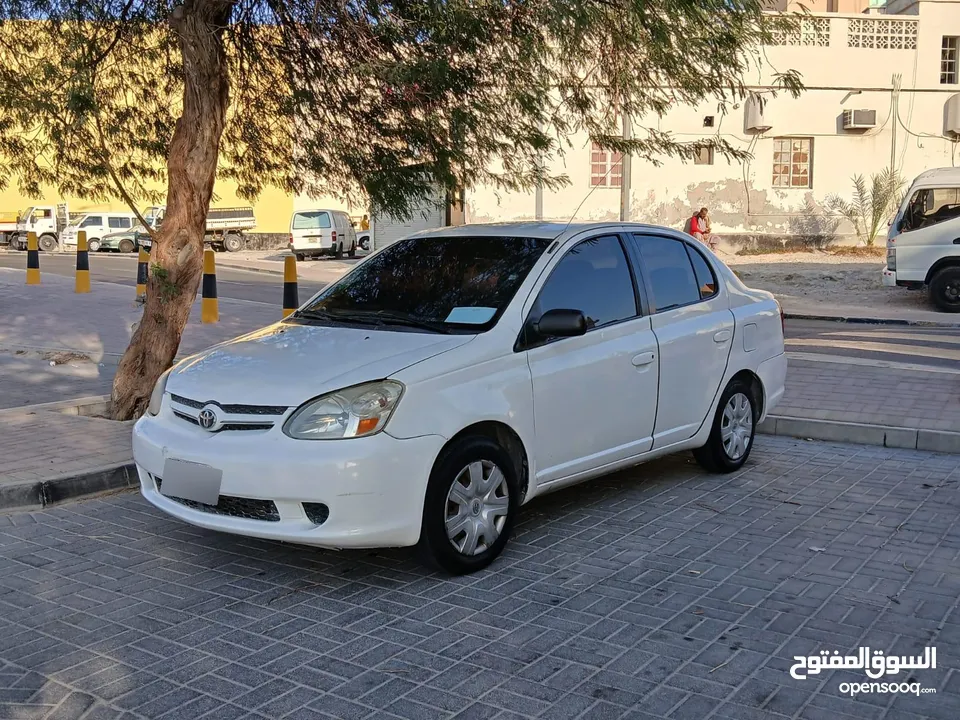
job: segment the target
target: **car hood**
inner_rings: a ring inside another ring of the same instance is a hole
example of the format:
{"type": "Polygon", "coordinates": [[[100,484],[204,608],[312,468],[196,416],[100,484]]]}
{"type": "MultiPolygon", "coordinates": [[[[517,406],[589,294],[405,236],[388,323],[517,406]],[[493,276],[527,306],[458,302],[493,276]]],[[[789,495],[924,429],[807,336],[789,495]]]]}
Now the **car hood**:
{"type": "Polygon", "coordinates": [[[386,378],[412,365],[465,344],[474,337],[469,335],[448,335],[375,329],[279,323],[215,346],[179,362],[169,377],[167,391],[196,401],[238,404],[295,406],[321,394],[364,382],[386,378]]]}

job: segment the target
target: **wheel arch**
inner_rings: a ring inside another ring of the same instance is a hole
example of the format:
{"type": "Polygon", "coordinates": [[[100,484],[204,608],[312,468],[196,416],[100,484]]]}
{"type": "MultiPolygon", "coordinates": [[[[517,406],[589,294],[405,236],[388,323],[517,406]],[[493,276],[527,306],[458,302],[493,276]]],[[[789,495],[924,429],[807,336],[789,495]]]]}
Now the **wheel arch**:
{"type": "Polygon", "coordinates": [[[490,420],[486,420],[469,425],[458,432],[445,443],[437,457],[437,462],[443,456],[446,451],[456,443],[466,437],[473,436],[480,436],[488,438],[496,442],[505,449],[514,461],[518,476],[521,493],[520,501],[521,505],[528,494],[529,486],[529,464],[527,451],[519,435],[508,425],[502,422],[490,420]]]}
{"type": "Polygon", "coordinates": [[[948,267],[960,267],[960,256],[950,256],[948,257],[942,258],[933,264],[928,271],[924,281],[925,284],[929,285],[937,273],[948,267]]]}
{"type": "Polygon", "coordinates": [[[732,376],[728,384],[738,380],[742,380],[750,385],[757,405],[757,417],[763,418],[766,399],[766,391],[760,378],[756,373],[749,369],[742,369],[732,376]]]}

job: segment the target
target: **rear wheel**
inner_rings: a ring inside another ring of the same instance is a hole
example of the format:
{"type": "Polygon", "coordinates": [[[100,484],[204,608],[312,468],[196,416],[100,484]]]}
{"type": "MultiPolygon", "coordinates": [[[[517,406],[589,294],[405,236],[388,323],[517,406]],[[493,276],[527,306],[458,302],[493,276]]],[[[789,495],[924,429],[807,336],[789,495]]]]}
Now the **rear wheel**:
{"type": "Polygon", "coordinates": [[[752,449],[759,412],[758,404],[752,385],[743,379],[735,379],[729,383],[721,397],[707,443],[694,451],[694,455],[699,464],[710,472],[726,473],[733,472],[742,467],[747,460],[752,449]]]}
{"type": "Polygon", "coordinates": [[[226,251],[231,252],[237,252],[243,249],[243,238],[237,234],[229,234],[224,237],[223,244],[226,251]]]}
{"type": "Polygon", "coordinates": [[[517,471],[509,454],[492,439],[482,436],[470,436],[456,442],[442,452],[431,473],[425,497],[419,548],[426,561],[449,573],[457,575],[474,572],[486,567],[499,556],[510,537],[519,505],[519,485],[517,471]]]}
{"type": "Polygon", "coordinates": [[[135,243],[131,240],[125,239],[120,242],[118,246],[119,252],[124,253],[131,253],[135,251],[135,243]]]}
{"type": "Polygon", "coordinates": [[[294,253],[295,257],[298,262],[303,262],[306,258],[305,254],[301,253],[294,253]]]}
{"type": "Polygon", "coordinates": [[[930,299],[939,310],[945,312],[960,312],[960,267],[954,266],[941,269],[935,274],[929,285],[929,291],[930,299]]]}
{"type": "Polygon", "coordinates": [[[334,252],[334,257],[338,260],[342,259],[344,250],[342,243],[338,244],[334,252]]]}
{"type": "Polygon", "coordinates": [[[351,258],[355,258],[356,256],[356,243],[355,243],[353,244],[352,244],[350,249],[348,253],[348,257],[351,258]]]}
{"type": "Polygon", "coordinates": [[[58,248],[58,240],[52,235],[47,234],[39,237],[38,244],[39,249],[45,252],[51,252],[58,248]]]}

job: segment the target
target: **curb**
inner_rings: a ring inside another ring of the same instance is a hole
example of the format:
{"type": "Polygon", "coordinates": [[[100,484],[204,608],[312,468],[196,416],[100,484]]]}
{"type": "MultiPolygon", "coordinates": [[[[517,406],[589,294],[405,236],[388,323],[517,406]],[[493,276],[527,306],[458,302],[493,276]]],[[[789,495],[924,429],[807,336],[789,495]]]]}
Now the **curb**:
{"type": "Polygon", "coordinates": [[[19,414],[34,414],[38,412],[55,412],[68,415],[74,415],[88,417],[103,414],[109,411],[111,399],[110,394],[77,398],[69,400],[20,406],[0,409],[0,416],[19,414]]]}
{"type": "Polygon", "coordinates": [[[134,465],[130,463],[121,465],[99,468],[75,475],[66,475],[44,481],[29,481],[0,485],[0,512],[7,510],[20,510],[45,508],[64,501],[124,489],[131,489],[139,486],[139,479],[134,465]]]}
{"type": "Polygon", "coordinates": [[[836,442],[860,444],[902,449],[910,449],[953,454],[960,454],[960,433],[944,431],[809,419],[771,415],[759,425],[758,432],[765,434],[836,442]]]}
{"type": "Polygon", "coordinates": [[[837,315],[826,315],[803,313],[796,313],[784,312],[784,319],[804,320],[827,321],[843,323],[926,327],[960,328],[960,321],[955,322],[947,321],[935,321],[900,319],[856,317],[837,315]]]}

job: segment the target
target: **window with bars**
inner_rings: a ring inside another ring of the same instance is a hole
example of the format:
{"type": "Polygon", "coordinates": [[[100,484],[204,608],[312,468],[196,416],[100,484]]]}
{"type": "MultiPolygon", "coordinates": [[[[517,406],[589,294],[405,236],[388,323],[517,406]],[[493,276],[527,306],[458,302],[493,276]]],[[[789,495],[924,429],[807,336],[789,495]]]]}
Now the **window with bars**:
{"type": "Polygon", "coordinates": [[[943,36],[942,41],[940,75],[940,84],[958,84],[958,48],[960,48],[960,37],[954,36],[943,36]]]}
{"type": "Polygon", "coordinates": [[[813,142],[813,138],[774,138],[773,168],[773,188],[812,188],[812,175],[811,171],[813,142]]]}
{"type": "Polygon", "coordinates": [[[622,154],[605,150],[596,143],[592,143],[591,150],[591,187],[606,187],[617,188],[621,187],[622,177],[622,154]]]}

